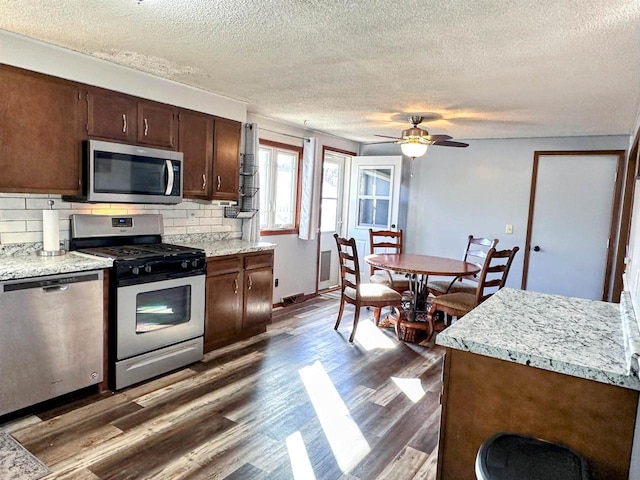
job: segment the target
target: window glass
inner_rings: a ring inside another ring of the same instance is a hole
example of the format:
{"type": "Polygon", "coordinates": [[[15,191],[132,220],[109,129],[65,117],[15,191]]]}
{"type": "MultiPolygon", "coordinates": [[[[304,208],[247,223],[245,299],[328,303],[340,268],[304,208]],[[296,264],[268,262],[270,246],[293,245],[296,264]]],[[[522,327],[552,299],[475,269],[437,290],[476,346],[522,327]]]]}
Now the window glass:
{"type": "Polygon", "coordinates": [[[390,203],[391,199],[391,180],[393,173],[393,168],[362,168],[359,173],[358,192],[358,201],[357,226],[365,228],[389,228],[390,203]]]}
{"type": "Polygon", "coordinates": [[[341,181],[341,165],[326,159],[323,163],[322,205],[321,203],[321,232],[331,232],[338,231],[338,211],[340,188],[339,182],[341,181]]]}
{"type": "Polygon", "coordinates": [[[260,230],[290,230],[296,228],[298,181],[298,166],[300,153],[294,149],[288,150],[286,146],[280,147],[260,144],[259,153],[260,183],[260,230]]]}

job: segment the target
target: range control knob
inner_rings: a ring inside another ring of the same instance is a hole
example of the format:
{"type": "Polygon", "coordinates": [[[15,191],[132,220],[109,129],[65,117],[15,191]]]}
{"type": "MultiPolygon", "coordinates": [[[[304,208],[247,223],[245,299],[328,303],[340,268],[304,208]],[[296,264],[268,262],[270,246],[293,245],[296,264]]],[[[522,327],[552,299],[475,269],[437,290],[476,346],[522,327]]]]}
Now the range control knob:
{"type": "Polygon", "coordinates": [[[188,261],[185,260],[181,262],[181,267],[184,269],[188,268],[189,264],[188,261]]]}
{"type": "Polygon", "coordinates": [[[195,268],[198,266],[198,261],[199,260],[196,259],[192,260],[191,265],[194,269],[195,268]]]}
{"type": "Polygon", "coordinates": [[[137,275],[141,272],[140,271],[138,267],[134,267],[131,269],[131,273],[135,275],[137,275]]]}
{"type": "Polygon", "coordinates": [[[150,264],[146,264],[144,267],[145,272],[147,273],[151,273],[151,266],[150,264]]]}

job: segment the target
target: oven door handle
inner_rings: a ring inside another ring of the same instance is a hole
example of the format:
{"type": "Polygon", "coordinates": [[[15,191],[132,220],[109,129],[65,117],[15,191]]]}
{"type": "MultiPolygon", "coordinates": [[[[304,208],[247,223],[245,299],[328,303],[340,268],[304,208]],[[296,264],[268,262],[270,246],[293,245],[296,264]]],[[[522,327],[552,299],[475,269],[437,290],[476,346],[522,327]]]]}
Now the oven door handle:
{"type": "Polygon", "coordinates": [[[168,176],[167,174],[167,182],[165,191],[165,195],[167,196],[171,195],[171,193],[173,189],[174,178],[174,174],[171,160],[167,159],[166,161],[165,159],[168,176]]]}

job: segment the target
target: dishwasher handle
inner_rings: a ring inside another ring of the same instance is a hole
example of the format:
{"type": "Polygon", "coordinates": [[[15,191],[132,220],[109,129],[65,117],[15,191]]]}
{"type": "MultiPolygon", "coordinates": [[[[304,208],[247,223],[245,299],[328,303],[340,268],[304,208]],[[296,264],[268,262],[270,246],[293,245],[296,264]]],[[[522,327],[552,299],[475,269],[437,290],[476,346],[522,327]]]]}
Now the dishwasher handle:
{"type": "Polygon", "coordinates": [[[47,293],[61,292],[65,291],[69,289],[69,284],[64,284],[66,285],[62,285],[48,286],[42,287],[42,292],[46,294],[47,293]]]}
{"type": "Polygon", "coordinates": [[[68,290],[70,284],[100,280],[102,275],[93,271],[92,273],[83,274],[79,273],[66,275],[56,278],[48,278],[23,280],[14,282],[5,282],[2,286],[2,292],[6,293],[8,292],[33,289],[42,289],[43,293],[50,293],[68,290]]]}

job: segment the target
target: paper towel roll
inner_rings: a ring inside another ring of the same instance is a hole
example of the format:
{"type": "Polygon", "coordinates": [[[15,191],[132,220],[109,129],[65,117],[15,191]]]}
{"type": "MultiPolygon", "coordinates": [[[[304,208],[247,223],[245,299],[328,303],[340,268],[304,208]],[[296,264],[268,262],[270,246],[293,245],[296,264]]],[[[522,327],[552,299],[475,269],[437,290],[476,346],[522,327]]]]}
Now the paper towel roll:
{"type": "Polygon", "coordinates": [[[43,210],[43,251],[57,251],[60,249],[59,240],[59,218],[58,211],[54,210],[43,210]]]}

